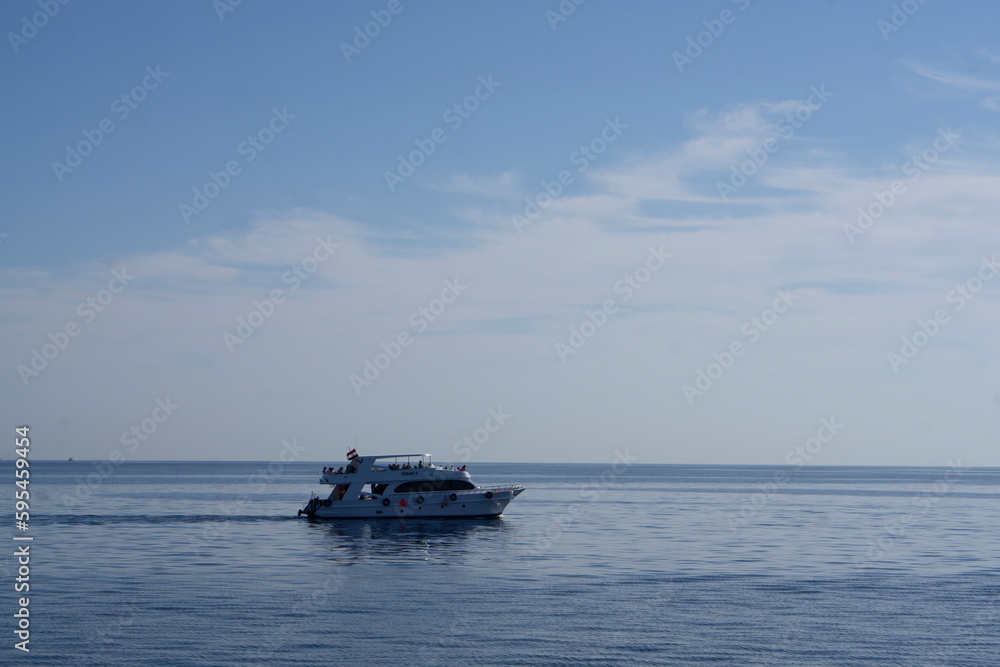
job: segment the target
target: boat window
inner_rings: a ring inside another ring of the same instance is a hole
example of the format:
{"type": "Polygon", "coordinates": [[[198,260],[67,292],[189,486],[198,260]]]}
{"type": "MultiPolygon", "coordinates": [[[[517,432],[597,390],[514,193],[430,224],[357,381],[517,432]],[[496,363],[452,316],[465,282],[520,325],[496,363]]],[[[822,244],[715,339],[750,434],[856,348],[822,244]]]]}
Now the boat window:
{"type": "Polygon", "coordinates": [[[413,481],[402,483],[395,487],[394,491],[397,493],[402,493],[461,490],[470,490],[475,488],[475,485],[470,482],[463,480],[425,480],[423,481],[413,481]]]}

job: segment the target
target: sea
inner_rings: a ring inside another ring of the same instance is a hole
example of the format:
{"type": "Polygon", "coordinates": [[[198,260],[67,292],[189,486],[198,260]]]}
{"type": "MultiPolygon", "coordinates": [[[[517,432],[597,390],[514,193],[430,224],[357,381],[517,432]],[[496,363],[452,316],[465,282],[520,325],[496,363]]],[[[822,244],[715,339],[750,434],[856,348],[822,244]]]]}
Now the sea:
{"type": "MultiPolygon", "coordinates": [[[[621,459],[612,464],[468,464],[473,480],[481,484],[523,483],[527,488],[498,519],[318,521],[296,516],[318,485],[323,462],[31,462],[29,530],[15,531],[11,492],[10,536],[30,536],[30,654],[14,650],[17,563],[12,542],[1,560],[7,628],[0,664],[96,666],[117,665],[427,665],[1000,665],[1000,540],[997,535],[1000,469],[875,467],[647,465],[621,459]]],[[[0,471],[13,487],[13,463],[2,461],[0,471]]]]}

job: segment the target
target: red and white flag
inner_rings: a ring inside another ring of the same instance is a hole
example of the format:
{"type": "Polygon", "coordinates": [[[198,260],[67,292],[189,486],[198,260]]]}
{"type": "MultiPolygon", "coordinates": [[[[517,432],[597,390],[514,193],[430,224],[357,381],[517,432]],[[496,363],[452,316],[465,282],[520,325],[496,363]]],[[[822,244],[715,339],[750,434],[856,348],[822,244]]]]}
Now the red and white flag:
{"type": "Polygon", "coordinates": [[[351,449],[347,454],[347,459],[350,460],[357,458],[357,453],[356,449],[351,449]]]}

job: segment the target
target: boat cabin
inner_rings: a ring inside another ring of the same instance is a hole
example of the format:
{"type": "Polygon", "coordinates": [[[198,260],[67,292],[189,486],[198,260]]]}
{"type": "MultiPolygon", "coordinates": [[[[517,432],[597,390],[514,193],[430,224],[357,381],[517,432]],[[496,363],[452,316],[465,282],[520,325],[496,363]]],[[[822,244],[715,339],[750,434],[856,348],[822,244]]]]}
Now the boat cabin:
{"type": "Polygon", "coordinates": [[[375,500],[399,494],[426,494],[438,491],[470,491],[477,488],[471,481],[464,465],[447,467],[434,465],[430,454],[401,454],[393,455],[354,457],[347,465],[335,470],[331,467],[326,470],[319,483],[335,487],[328,499],[332,501],[353,500],[375,500]]]}

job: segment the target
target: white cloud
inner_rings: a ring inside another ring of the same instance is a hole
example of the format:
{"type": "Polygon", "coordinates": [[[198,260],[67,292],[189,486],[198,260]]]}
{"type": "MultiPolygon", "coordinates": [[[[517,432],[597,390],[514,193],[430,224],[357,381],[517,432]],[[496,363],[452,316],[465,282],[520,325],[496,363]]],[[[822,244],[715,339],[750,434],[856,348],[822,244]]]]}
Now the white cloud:
{"type": "MultiPolygon", "coordinates": [[[[606,166],[579,197],[563,196],[521,236],[508,226],[474,226],[462,234],[475,243],[404,256],[384,250],[402,237],[372,232],[376,226],[304,209],[261,218],[245,230],[196,240],[188,248],[126,259],[137,281],[26,389],[11,372],[0,397],[43,422],[52,405],[73,418],[73,455],[100,457],[156,396],[167,395],[184,406],[142,454],[147,458],[267,458],[283,437],[297,437],[313,446],[307,457],[327,458],[331,446],[359,434],[363,449],[391,450],[402,443],[447,457],[451,445],[487,407],[502,405],[516,417],[486,459],[564,458],[569,444],[579,461],[597,458],[609,443],[634,442],[644,461],[766,462],[732,444],[813,427],[812,417],[839,411],[852,429],[826,463],[941,463],[936,451],[911,453],[906,425],[918,417],[947,423],[957,414],[969,416],[981,384],[970,358],[998,356],[994,325],[1000,315],[999,278],[898,376],[889,371],[884,355],[922,319],[941,307],[955,282],[972,275],[983,253],[1000,252],[1000,237],[992,217],[1000,198],[1000,177],[984,163],[941,162],[924,174],[852,248],[841,229],[872,196],[896,177],[894,170],[862,178],[848,168],[797,160],[760,171],[761,182],[806,195],[774,200],[741,215],[720,204],[699,215],[700,231],[664,232],[687,221],[684,216],[644,213],[648,200],[696,201],[684,179],[699,170],[723,166],[768,132],[769,117],[787,107],[758,103],[715,115],[698,112],[689,124],[704,133],[665,155],[606,166]],[[739,326],[770,305],[778,288],[797,286],[802,298],[693,409],[679,390],[734,340],[745,340],[739,326]],[[569,363],[560,363],[553,346],[608,297],[622,307],[569,363]],[[348,379],[404,330],[415,340],[359,398],[348,379]],[[221,338],[275,288],[288,297],[232,355],[221,338]],[[280,276],[313,251],[316,237],[330,235],[342,246],[300,290],[291,290],[280,276]],[[408,318],[441,294],[444,279],[456,279],[469,287],[423,335],[417,335],[408,318]],[[626,304],[614,286],[643,262],[651,244],[674,255],[626,304]],[[880,443],[879,456],[869,455],[871,441],[880,443]],[[555,436],[559,447],[542,447],[555,436]]],[[[81,294],[100,287],[104,271],[82,266],[66,277],[46,276],[47,294],[0,293],[5,312],[15,315],[4,326],[4,363],[12,371],[67,320],[81,294]]],[[[484,220],[507,220],[510,212],[489,187],[480,187],[486,201],[475,211],[484,220]]],[[[970,442],[989,432],[988,420],[974,419],[962,432],[970,442]]]]}

